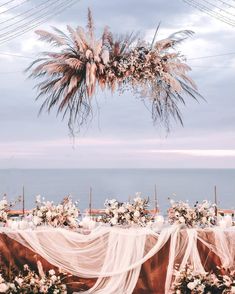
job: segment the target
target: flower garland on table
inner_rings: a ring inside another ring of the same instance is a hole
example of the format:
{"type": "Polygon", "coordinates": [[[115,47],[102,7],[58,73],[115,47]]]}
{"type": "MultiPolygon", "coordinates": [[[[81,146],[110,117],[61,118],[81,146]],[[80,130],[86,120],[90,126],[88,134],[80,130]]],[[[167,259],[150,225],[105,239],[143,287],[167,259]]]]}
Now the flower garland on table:
{"type": "Polygon", "coordinates": [[[47,201],[41,202],[41,198],[40,195],[36,197],[36,202],[37,206],[33,209],[32,213],[33,221],[34,225],[38,226],[41,225],[49,225],[54,227],[63,226],[68,227],[73,229],[78,227],[78,224],[77,219],[79,214],[79,210],[77,206],[77,202],[73,203],[71,197],[65,197],[60,204],[56,205],[51,201],[47,201]]]}
{"type": "Polygon", "coordinates": [[[205,200],[201,203],[197,202],[196,203],[193,208],[186,202],[181,202],[183,201],[176,202],[173,200],[171,200],[171,208],[169,209],[168,220],[170,224],[177,224],[184,225],[188,227],[200,227],[202,228],[210,226],[216,225],[215,205],[213,205],[209,202],[205,200]]]}
{"type": "Polygon", "coordinates": [[[66,285],[62,282],[66,275],[62,274],[56,275],[55,271],[52,269],[47,272],[49,273],[44,273],[40,262],[38,262],[38,266],[39,276],[35,271],[31,270],[27,264],[24,267],[23,271],[17,274],[11,273],[11,277],[8,277],[4,274],[0,274],[0,293],[8,293],[6,294],[19,293],[23,294],[30,293],[42,293],[57,294],[55,293],[63,294],[67,294],[67,289],[66,285]]]}
{"type": "Polygon", "coordinates": [[[108,223],[112,226],[119,225],[133,225],[133,224],[141,226],[145,226],[152,223],[153,217],[147,213],[148,204],[149,200],[148,199],[144,199],[140,197],[141,193],[136,193],[136,197],[133,199],[133,203],[127,202],[118,202],[116,199],[106,200],[104,205],[105,207],[105,214],[101,217],[100,221],[105,222],[103,223],[108,223]]]}
{"type": "Polygon", "coordinates": [[[185,268],[179,271],[177,269],[175,272],[175,279],[172,286],[172,294],[230,294],[235,293],[235,271],[227,271],[227,274],[223,275],[212,273],[199,274],[194,272],[193,268],[190,266],[188,264],[185,268]]]}

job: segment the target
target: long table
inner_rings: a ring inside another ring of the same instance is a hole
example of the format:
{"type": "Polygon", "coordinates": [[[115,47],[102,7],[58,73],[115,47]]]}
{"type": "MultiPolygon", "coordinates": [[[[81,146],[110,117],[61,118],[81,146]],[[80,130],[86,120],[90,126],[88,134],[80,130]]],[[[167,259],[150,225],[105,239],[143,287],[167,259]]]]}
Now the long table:
{"type": "MultiPolygon", "coordinates": [[[[64,229],[47,228],[32,230],[11,230],[2,228],[0,234],[0,264],[7,269],[21,269],[24,264],[29,264],[31,268],[37,270],[36,260],[41,260],[45,272],[52,268],[58,271],[58,266],[72,274],[67,280],[69,293],[85,291],[92,288],[91,293],[95,293],[99,289],[103,289],[100,285],[94,288],[98,279],[106,279],[112,285],[117,277],[128,279],[134,283],[134,288],[129,288],[125,294],[133,293],[138,294],[157,294],[170,293],[170,285],[173,279],[173,270],[176,264],[183,265],[190,261],[199,270],[211,271],[216,272],[221,265],[230,268],[235,267],[235,228],[225,229],[216,228],[208,229],[184,229],[172,226],[157,233],[145,229],[115,228],[111,227],[99,228],[89,234],[81,232],[75,232],[64,229]],[[115,261],[115,250],[117,250],[117,255],[124,268],[115,261]],[[133,257],[127,262],[126,260],[132,253],[133,257]],[[135,256],[136,252],[140,252],[139,256],[135,256]],[[110,279],[109,272],[114,280],[110,279]],[[139,244],[143,241],[143,247],[139,244]],[[100,246],[96,251],[95,247],[100,246]]],[[[120,288],[112,293],[124,294],[124,290],[120,288]]],[[[103,292],[98,293],[108,293],[105,287],[103,292]]]]}

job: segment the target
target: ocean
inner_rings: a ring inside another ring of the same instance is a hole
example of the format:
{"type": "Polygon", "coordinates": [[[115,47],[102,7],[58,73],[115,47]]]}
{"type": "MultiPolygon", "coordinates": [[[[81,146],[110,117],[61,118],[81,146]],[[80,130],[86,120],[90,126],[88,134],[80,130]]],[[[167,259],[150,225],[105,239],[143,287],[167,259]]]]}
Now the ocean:
{"type": "MultiPolygon", "coordinates": [[[[166,211],[169,206],[169,197],[178,200],[188,200],[192,205],[197,201],[207,200],[214,201],[214,187],[216,184],[219,207],[224,208],[235,209],[235,169],[5,169],[0,170],[0,193],[7,196],[11,201],[22,194],[22,188],[24,185],[25,193],[25,207],[28,209],[34,207],[35,196],[39,194],[47,200],[52,200],[56,203],[61,201],[64,196],[70,194],[74,200],[79,200],[79,206],[82,211],[89,206],[89,191],[92,187],[92,208],[102,208],[105,199],[115,198],[121,201],[127,201],[129,197],[133,198],[136,192],[142,192],[142,197],[149,197],[150,201],[150,207],[153,207],[154,188],[156,184],[158,202],[162,213],[166,211]]],[[[20,208],[19,204],[16,208],[20,208]]]]}

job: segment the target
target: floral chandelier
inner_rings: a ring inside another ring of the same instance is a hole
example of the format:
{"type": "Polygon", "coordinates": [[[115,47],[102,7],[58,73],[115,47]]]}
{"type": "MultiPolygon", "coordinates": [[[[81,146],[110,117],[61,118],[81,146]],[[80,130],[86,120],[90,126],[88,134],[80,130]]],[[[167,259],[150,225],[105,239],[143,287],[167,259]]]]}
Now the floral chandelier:
{"type": "Polygon", "coordinates": [[[187,30],[177,32],[162,40],[155,41],[156,33],[152,42],[148,43],[134,33],[116,36],[106,26],[101,37],[96,39],[92,15],[88,8],[88,20],[86,28],[78,27],[74,29],[67,25],[68,35],[54,27],[55,33],[40,30],[36,31],[41,40],[48,42],[55,47],[60,47],[60,52],[42,52],[42,57],[34,61],[29,68],[30,76],[41,80],[37,85],[39,93],[37,98],[44,97],[41,109],[49,111],[53,108],[57,108],[57,112],[63,114],[63,118],[68,116],[68,124],[71,131],[75,124],[80,127],[92,116],[92,97],[99,91],[109,90],[115,92],[123,93],[130,90],[133,95],[142,99],[146,105],[150,103],[153,122],[161,123],[169,129],[170,117],[183,124],[179,104],[185,104],[185,95],[197,100],[200,95],[193,80],[187,75],[190,68],[184,61],[184,57],[176,50],[175,46],[194,33],[187,30]]]}

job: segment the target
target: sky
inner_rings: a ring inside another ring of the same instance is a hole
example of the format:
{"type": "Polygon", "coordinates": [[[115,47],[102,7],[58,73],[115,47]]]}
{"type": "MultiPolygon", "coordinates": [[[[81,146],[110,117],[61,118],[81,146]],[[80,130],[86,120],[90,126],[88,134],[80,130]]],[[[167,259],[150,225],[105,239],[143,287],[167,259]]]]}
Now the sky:
{"type": "MultiPolygon", "coordinates": [[[[190,75],[196,83],[200,92],[205,99],[197,102],[186,97],[186,106],[180,107],[183,115],[184,127],[173,122],[169,133],[159,125],[153,125],[151,115],[140,100],[136,99],[130,92],[120,95],[107,92],[97,95],[94,99],[94,119],[78,133],[75,138],[71,137],[65,120],[54,112],[38,115],[41,101],[35,101],[37,93],[34,87],[36,82],[28,79],[24,71],[31,61],[43,51],[50,49],[47,45],[39,40],[33,29],[29,32],[15,39],[0,44],[0,86],[1,90],[0,125],[0,168],[167,168],[235,168],[235,101],[234,97],[235,87],[235,54],[206,58],[200,58],[205,56],[233,53],[235,45],[235,27],[223,23],[191,7],[181,0],[127,0],[79,0],[74,6],[51,18],[48,22],[42,24],[37,28],[51,30],[50,26],[55,26],[66,31],[66,25],[77,26],[85,26],[87,10],[89,6],[93,13],[98,36],[106,24],[116,33],[139,31],[148,42],[152,39],[157,25],[161,20],[161,27],[158,35],[159,39],[166,37],[172,33],[184,29],[195,31],[195,35],[180,45],[177,49],[187,57],[187,62],[192,68],[190,75]],[[26,57],[18,57],[5,54],[21,55],[26,57]]],[[[11,25],[18,19],[17,15],[44,1],[32,0],[15,0],[7,6],[2,5],[8,1],[4,1],[0,6],[0,40],[2,40],[7,25],[11,25]],[[17,8],[3,11],[21,3],[17,8]],[[16,18],[9,22],[12,17],[16,18]]],[[[226,7],[231,13],[235,15],[235,7],[226,7]]]]}

